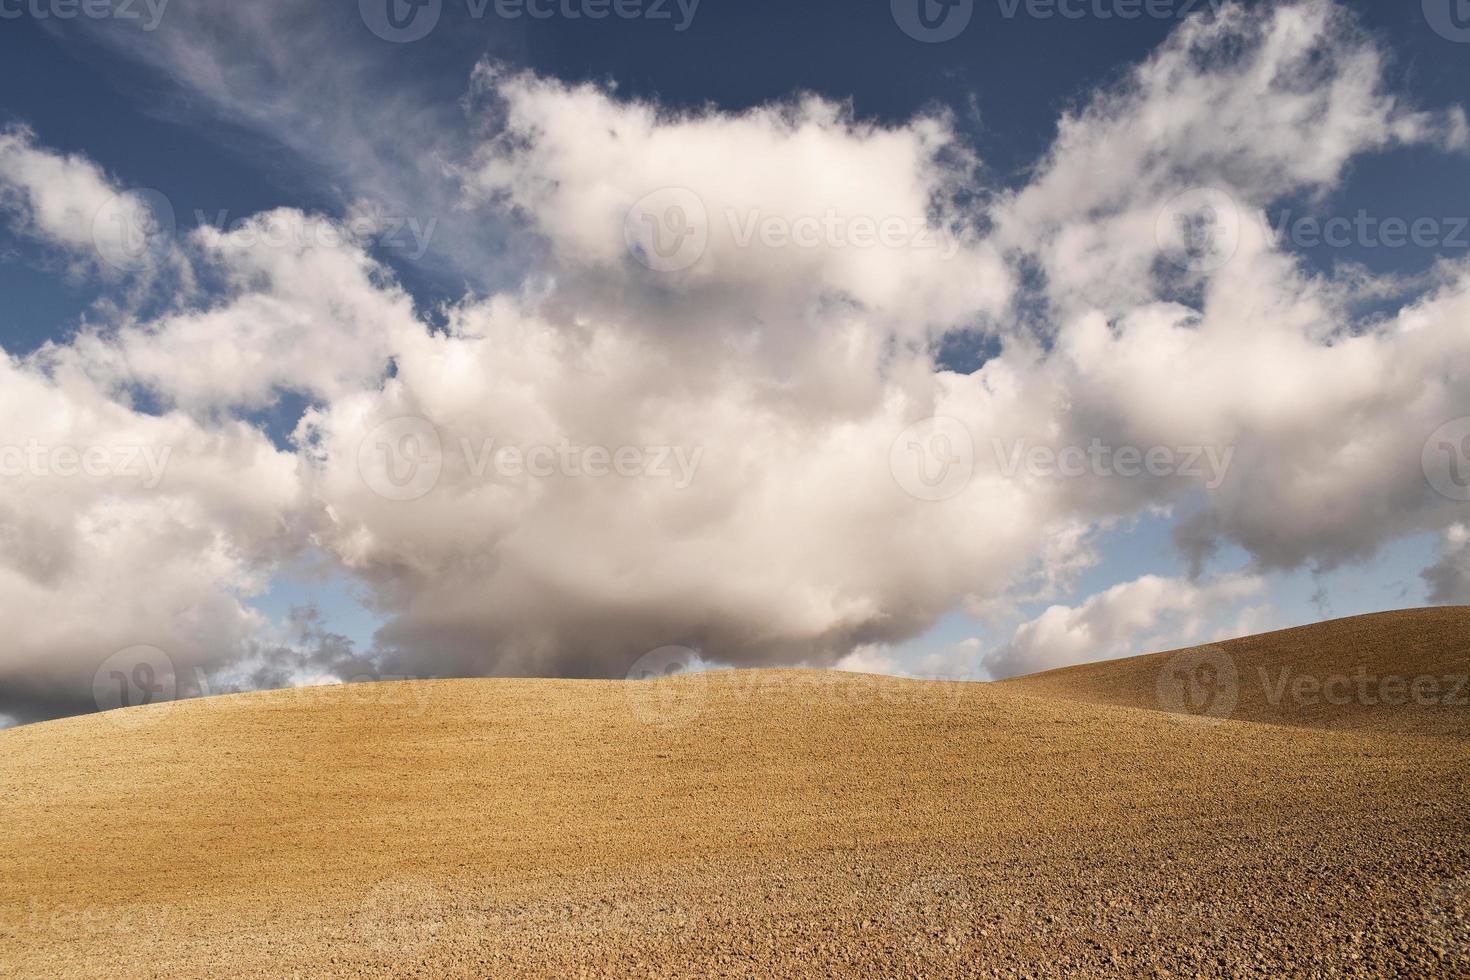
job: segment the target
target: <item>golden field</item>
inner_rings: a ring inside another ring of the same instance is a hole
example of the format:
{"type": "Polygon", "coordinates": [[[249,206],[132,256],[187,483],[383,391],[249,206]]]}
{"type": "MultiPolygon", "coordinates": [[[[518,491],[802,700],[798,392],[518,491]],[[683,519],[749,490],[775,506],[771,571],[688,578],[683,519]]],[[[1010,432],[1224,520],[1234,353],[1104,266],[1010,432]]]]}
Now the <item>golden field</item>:
{"type": "Polygon", "coordinates": [[[1366,616],[1217,645],[1206,659],[1234,674],[1226,713],[1188,688],[1197,654],[1159,654],[988,684],[917,681],[818,671],[719,671],[650,681],[455,680],[336,686],[156,704],[0,732],[0,976],[421,976],[425,977],[1470,976],[1470,714],[1453,679],[1470,673],[1470,608],[1366,616]]]}

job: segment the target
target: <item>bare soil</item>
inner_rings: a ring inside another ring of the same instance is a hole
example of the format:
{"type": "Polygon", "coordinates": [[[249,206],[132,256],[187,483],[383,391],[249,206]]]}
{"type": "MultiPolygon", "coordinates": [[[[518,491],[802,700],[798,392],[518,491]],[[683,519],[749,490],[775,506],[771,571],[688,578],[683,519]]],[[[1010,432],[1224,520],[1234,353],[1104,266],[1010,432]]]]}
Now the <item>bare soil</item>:
{"type": "Polygon", "coordinates": [[[231,696],[127,709],[0,732],[0,976],[849,977],[1470,976],[1470,709],[1449,704],[1307,704],[1308,697],[1258,698],[1256,671],[1449,677],[1470,672],[1470,609],[1437,609],[1368,617],[1222,644],[1238,679],[1230,714],[1211,716],[1221,700],[1180,698],[1178,652],[992,684],[927,682],[813,671],[731,671],[636,682],[467,680],[360,685],[231,696]]]}

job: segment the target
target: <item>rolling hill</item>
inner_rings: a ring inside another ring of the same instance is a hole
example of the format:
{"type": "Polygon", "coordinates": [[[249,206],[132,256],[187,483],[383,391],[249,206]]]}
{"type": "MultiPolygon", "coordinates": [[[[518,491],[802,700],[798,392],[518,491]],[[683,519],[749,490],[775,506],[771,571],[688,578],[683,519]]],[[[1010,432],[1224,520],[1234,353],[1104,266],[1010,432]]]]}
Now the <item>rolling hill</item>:
{"type": "Polygon", "coordinates": [[[1179,651],[991,684],[931,682],[816,671],[729,671],[642,681],[448,680],[299,689],[151,705],[0,732],[0,976],[1151,976],[1470,976],[1470,731],[1454,705],[1272,704],[1252,688],[1257,669],[1412,677],[1466,674],[1465,611],[1433,609],[1364,617],[1220,644],[1238,678],[1229,713],[1218,654],[1181,663],[1179,651]]]}
{"type": "Polygon", "coordinates": [[[1314,727],[1470,737],[1470,607],[1438,607],[1364,615],[1231,640],[1213,645],[1058,669],[1001,682],[1009,688],[1037,695],[1104,704],[1216,715],[1236,720],[1314,727]],[[1209,699],[1225,688],[1228,701],[1209,699]]]}

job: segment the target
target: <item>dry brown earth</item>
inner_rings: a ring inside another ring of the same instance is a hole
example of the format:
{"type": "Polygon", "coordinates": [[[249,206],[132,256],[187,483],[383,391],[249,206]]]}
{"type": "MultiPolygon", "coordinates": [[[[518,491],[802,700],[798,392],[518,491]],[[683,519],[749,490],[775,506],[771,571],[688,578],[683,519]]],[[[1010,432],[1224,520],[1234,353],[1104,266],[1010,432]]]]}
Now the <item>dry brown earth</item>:
{"type": "Polygon", "coordinates": [[[1175,652],[995,684],[948,684],[807,671],[724,672],[634,683],[522,680],[408,682],[254,694],[134,708],[0,732],[0,976],[59,976],[740,976],[745,977],[1470,976],[1470,708],[1450,703],[1316,704],[1288,692],[1276,705],[1257,690],[1256,671],[1414,677],[1470,674],[1470,609],[1434,609],[1345,621],[1223,644],[1206,659],[1237,671],[1232,711],[1219,717],[1159,710],[1222,712],[1221,678],[1175,652]]]}

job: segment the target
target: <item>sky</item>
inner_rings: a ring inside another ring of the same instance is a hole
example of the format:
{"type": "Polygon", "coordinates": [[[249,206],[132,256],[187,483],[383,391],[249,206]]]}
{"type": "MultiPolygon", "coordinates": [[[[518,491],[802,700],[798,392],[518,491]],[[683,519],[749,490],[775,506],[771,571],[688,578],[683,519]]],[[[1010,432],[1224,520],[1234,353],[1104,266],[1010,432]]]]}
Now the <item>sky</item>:
{"type": "Polygon", "coordinates": [[[984,680],[1383,609],[1470,601],[1470,205],[1465,188],[1470,25],[1457,0],[1401,4],[1179,0],[905,0],[790,4],[773,0],[369,0],[331,4],[204,0],[0,0],[0,614],[0,723],[23,723],[166,697],[344,680],[495,675],[625,677],[658,665],[811,666],[984,680]]]}

